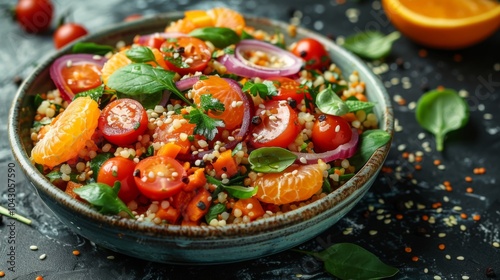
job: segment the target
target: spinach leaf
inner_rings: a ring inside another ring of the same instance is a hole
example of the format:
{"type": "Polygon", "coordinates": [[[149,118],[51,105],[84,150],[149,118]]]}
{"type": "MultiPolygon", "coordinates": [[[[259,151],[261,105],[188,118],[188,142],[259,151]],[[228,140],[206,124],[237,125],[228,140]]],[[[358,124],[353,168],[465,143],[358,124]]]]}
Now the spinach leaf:
{"type": "Polygon", "coordinates": [[[105,90],[104,84],[101,84],[101,85],[95,88],[85,91],[79,93],[74,96],[73,99],[74,101],[76,98],[88,96],[89,97],[95,101],[96,101],[97,103],[104,93],[104,88],[105,90]]]}
{"type": "Polygon", "coordinates": [[[294,163],[297,158],[297,156],[288,150],[286,149],[275,147],[265,147],[254,150],[249,154],[248,161],[250,162],[252,170],[257,172],[268,173],[274,173],[281,172],[294,163]]]}
{"type": "Polygon", "coordinates": [[[89,42],[77,42],[72,48],[72,52],[75,53],[83,53],[100,55],[104,55],[115,50],[115,48],[111,46],[107,45],[103,45],[89,42]]]}
{"type": "MultiPolygon", "coordinates": [[[[53,181],[58,180],[62,179],[62,175],[63,173],[59,171],[53,171],[47,174],[46,175],[50,182],[55,182],[53,181]]],[[[77,175],[73,174],[69,174],[70,178],[70,180],[74,182],[78,182],[77,177],[77,175]]]]}
{"type": "Polygon", "coordinates": [[[95,182],[97,180],[97,176],[100,169],[103,163],[110,158],[114,156],[113,155],[112,153],[98,153],[90,162],[90,168],[92,171],[93,172],[92,176],[95,182]]]}
{"type": "Polygon", "coordinates": [[[397,274],[399,270],[382,262],[377,256],[363,248],[355,244],[349,243],[337,243],[320,252],[315,252],[299,251],[313,256],[323,261],[326,271],[341,279],[381,279],[391,277],[397,274]]]}
{"type": "Polygon", "coordinates": [[[192,104],[177,88],[174,83],[173,79],[176,73],[171,71],[164,70],[163,68],[156,68],[149,64],[141,63],[132,63],[120,68],[111,74],[108,80],[108,87],[125,94],[130,95],[152,94],[166,90],[170,91],[183,101],[192,106],[192,104]]]}
{"type": "Polygon", "coordinates": [[[145,108],[148,109],[154,109],[154,107],[160,103],[163,97],[163,92],[159,92],[146,94],[133,95],[129,95],[118,92],[117,95],[118,98],[128,98],[136,100],[145,108]]]}
{"type": "Polygon", "coordinates": [[[248,39],[255,39],[254,36],[253,36],[244,30],[242,30],[241,36],[241,40],[248,39]]]}
{"type": "Polygon", "coordinates": [[[345,114],[349,112],[349,108],[344,102],[333,90],[330,86],[329,86],[317,94],[316,99],[316,105],[319,110],[325,114],[340,116],[345,114]]]}
{"type": "Polygon", "coordinates": [[[383,130],[379,129],[374,129],[365,131],[361,134],[359,139],[360,143],[358,149],[354,155],[348,161],[358,169],[360,169],[369,159],[377,149],[388,143],[392,136],[387,132],[383,130]]]}
{"type": "Polygon", "coordinates": [[[375,103],[356,100],[346,100],[345,103],[348,108],[349,108],[349,112],[355,112],[360,110],[364,110],[367,111],[372,109],[375,105],[375,103]]]}
{"type": "Polygon", "coordinates": [[[132,62],[139,63],[154,62],[158,65],[155,58],[154,54],[150,48],[143,46],[138,46],[130,49],[126,51],[126,55],[132,62]]]}
{"type": "Polygon", "coordinates": [[[121,199],[117,195],[120,189],[120,183],[117,181],[113,187],[107,185],[102,183],[91,183],[74,189],[75,193],[95,207],[100,213],[105,214],[118,214],[121,210],[128,214],[132,218],[134,218],[134,215],[121,199]]]}
{"type": "Polygon", "coordinates": [[[258,189],[258,187],[254,187],[236,186],[228,186],[222,185],[224,190],[226,190],[230,196],[240,199],[245,199],[250,198],[256,194],[258,189]]]}
{"type": "Polygon", "coordinates": [[[363,58],[371,60],[375,60],[380,59],[386,57],[390,53],[392,46],[393,42],[400,38],[400,33],[396,31],[389,34],[385,36],[381,33],[377,31],[368,31],[366,32],[361,32],[351,36],[347,37],[343,45],[343,47],[349,50],[359,56],[363,58]]]}
{"type": "Polygon", "coordinates": [[[205,216],[205,219],[208,225],[209,223],[210,225],[210,221],[214,220],[212,219],[217,219],[217,216],[227,210],[225,204],[221,203],[219,203],[212,205],[209,209],[209,210],[205,216]]]}
{"type": "Polygon", "coordinates": [[[209,41],[217,48],[224,48],[230,45],[238,43],[241,40],[237,33],[233,30],[229,28],[223,27],[205,27],[203,28],[198,28],[189,33],[188,35],[202,40],[209,41]]]}
{"type": "Polygon", "coordinates": [[[420,126],[434,134],[436,139],[436,148],[438,151],[442,151],[444,147],[444,139],[446,134],[451,131],[460,129],[468,123],[469,115],[469,109],[467,104],[458,94],[454,89],[437,89],[428,92],[421,96],[417,103],[416,112],[416,118],[420,126]]]}
{"type": "Polygon", "coordinates": [[[40,94],[36,94],[34,98],[34,105],[36,109],[38,108],[45,99],[43,98],[42,98],[40,94]]]}

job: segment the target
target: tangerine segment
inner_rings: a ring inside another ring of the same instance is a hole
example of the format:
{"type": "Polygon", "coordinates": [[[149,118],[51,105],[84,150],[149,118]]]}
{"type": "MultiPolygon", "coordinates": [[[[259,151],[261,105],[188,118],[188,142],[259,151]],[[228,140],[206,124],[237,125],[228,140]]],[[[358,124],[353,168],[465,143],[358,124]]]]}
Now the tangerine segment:
{"type": "Polygon", "coordinates": [[[194,84],[191,93],[195,104],[200,105],[201,95],[207,94],[211,94],[213,99],[214,97],[224,104],[225,109],[222,113],[209,111],[208,115],[213,118],[223,120],[225,125],[225,129],[232,130],[240,126],[242,122],[245,109],[243,105],[243,101],[239,93],[235,91],[227,81],[217,76],[210,76],[206,79],[201,79],[194,84]]]}
{"type": "Polygon", "coordinates": [[[418,43],[431,47],[446,49],[457,49],[466,47],[482,41],[496,31],[500,26],[500,3],[490,0],[443,0],[439,1],[427,0],[422,1],[406,0],[382,0],[383,7],[388,17],[395,27],[411,39],[418,43]]]}
{"type": "Polygon", "coordinates": [[[97,102],[89,97],[80,97],[71,102],[67,108],[60,114],[55,122],[51,124],[46,134],[35,146],[32,151],[31,156],[35,163],[41,164],[51,168],[64,162],[76,157],[81,149],[86,147],[86,142],[90,140],[98,124],[98,120],[100,113],[97,102]]]}
{"type": "Polygon", "coordinates": [[[208,16],[209,16],[213,19],[215,27],[224,27],[232,29],[240,35],[243,29],[244,29],[246,24],[243,16],[239,13],[233,10],[226,8],[222,7],[218,7],[207,11],[208,16]]]}
{"type": "MultiPolygon", "coordinates": [[[[104,65],[101,71],[101,77],[104,84],[107,85],[108,80],[111,74],[120,68],[133,62],[126,56],[126,51],[129,49],[124,49],[112,55],[104,65]]],[[[158,65],[165,69],[169,69],[168,68],[165,62],[163,54],[159,50],[155,48],[150,48],[154,55],[156,63],[154,62],[147,62],[153,66],[157,66],[158,65]]]]}
{"type": "Polygon", "coordinates": [[[323,174],[327,167],[324,162],[319,162],[318,164],[306,165],[293,165],[289,167],[284,171],[280,173],[268,173],[261,176],[255,180],[254,184],[258,189],[255,196],[259,201],[279,205],[302,201],[309,199],[321,189],[323,184],[323,174]]]}

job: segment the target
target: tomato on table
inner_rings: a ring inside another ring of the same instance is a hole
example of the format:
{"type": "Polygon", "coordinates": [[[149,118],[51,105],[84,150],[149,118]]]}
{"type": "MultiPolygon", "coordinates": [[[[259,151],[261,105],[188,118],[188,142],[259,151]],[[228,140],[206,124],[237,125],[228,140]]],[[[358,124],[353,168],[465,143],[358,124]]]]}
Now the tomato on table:
{"type": "Polygon", "coordinates": [[[77,62],[68,67],[62,67],[61,74],[64,80],[74,94],[92,89],[97,87],[102,84],[101,77],[101,72],[102,68],[100,65],[94,64],[90,62],[77,62]]]}
{"type": "Polygon", "coordinates": [[[134,173],[134,178],[139,191],[145,196],[152,200],[156,200],[157,201],[166,199],[175,195],[181,191],[185,185],[184,181],[187,175],[186,171],[178,161],[170,157],[164,156],[151,156],[140,161],[136,166],[134,173]]]}
{"type": "Polygon", "coordinates": [[[327,151],[332,150],[345,143],[349,142],[352,136],[352,130],[348,122],[343,118],[339,116],[327,115],[319,115],[317,119],[314,124],[311,137],[314,145],[314,150],[317,152],[323,152],[327,151]]]}
{"type": "Polygon", "coordinates": [[[179,73],[181,75],[191,74],[205,69],[211,57],[211,52],[205,42],[199,39],[192,37],[180,37],[178,38],[172,38],[167,40],[161,45],[160,50],[165,54],[165,61],[169,69],[179,73]]]}
{"type": "Polygon", "coordinates": [[[277,95],[272,97],[273,100],[285,100],[292,99],[299,103],[303,100],[306,94],[310,100],[310,95],[309,95],[307,86],[301,84],[297,81],[286,77],[272,77],[267,79],[268,80],[272,81],[278,92],[277,95]]]}
{"type": "Polygon", "coordinates": [[[135,169],[136,163],[132,160],[119,156],[108,159],[104,162],[100,168],[97,178],[97,182],[104,183],[110,186],[114,185],[116,181],[120,182],[121,187],[118,193],[118,197],[124,202],[127,203],[133,200],[139,195],[139,191],[136,185],[135,180],[133,174],[135,169]]]}
{"type": "Polygon", "coordinates": [[[305,69],[310,70],[323,70],[329,66],[331,62],[331,59],[323,44],[316,40],[311,38],[305,38],[300,40],[296,43],[292,49],[292,53],[301,58],[305,60],[305,69]]]}
{"type": "Polygon", "coordinates": [[[19,0],[14,8],[15,19],[18,23],[26,32],[33,33],[41,33],[45,31],[50,27],[54,12],[54,8],[52,2],[49,0],[19,0]]]}
{"type": "Polygon", "coordinates": [[[254,116],[251,122],[255,125],[252,131],[250,141],[251,145],[257,148],[264,147],[280,147],[285,148],[295,140],[301,128],[298,119],[298,114],[284,101],[271,101],[264,104],[264,108],[259,107],[254,116]]]}
{"type": "Polygon", "coordinates": [[[148,125],[148,117],[146,112],[142,105],[137,101],[132,99],[125,98],[121,99],[118,99],[108,104],[102,111],[99,118],[98,126],[106,140],[118,146],[126,146],[137,141],[138,137],[144,133],[148,125]]]}
{"type": "Polygon", "coordinates": [[[65,23],[57,28],[53,36],[54,46],[55,44],[56,49],[62,48],[64,46],[75,40],[88,34],[86,28],[79,24],[73,23],[65,23]]]}

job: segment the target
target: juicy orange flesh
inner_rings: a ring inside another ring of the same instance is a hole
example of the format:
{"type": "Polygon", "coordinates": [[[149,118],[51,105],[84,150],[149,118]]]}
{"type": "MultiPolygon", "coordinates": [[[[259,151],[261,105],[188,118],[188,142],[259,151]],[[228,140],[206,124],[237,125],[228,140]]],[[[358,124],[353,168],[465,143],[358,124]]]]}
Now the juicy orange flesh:
{"type": "Polygon", "coordinates": [[[32,151],[31,155],[35,163],[41,164],[52,167],[76,157],[81,149],[86,147],[86,142],[90,140],[98,124],[98,120],[100,113],[97,102],[88,97],[81,97],[76,99],[67,107],[50,127],[48,131],[45,135],[35,146],[32,151]]]}
{"type": "Polygon", "coordinates": [[[326,168],[324,164],[313,164],[311,165],[294,165],[287,168],[284,172],[278,173],[267,173],[257,178],[253,185],[259,188],[255,196],[255,197],[262,202],[279,205],[302,201],[309,199],[321,189],[323,184],[323,172],[326,168]]]}
{"type": "Polygon", "coordinates": [[[489,0],[442,0],[432,1],[410,0],[398,0],[401,4],[410,10],[418,14],[433,18],[452,19],[460,19],[479,15],[489,11],[499,5],[498,2],[489,0]]]}

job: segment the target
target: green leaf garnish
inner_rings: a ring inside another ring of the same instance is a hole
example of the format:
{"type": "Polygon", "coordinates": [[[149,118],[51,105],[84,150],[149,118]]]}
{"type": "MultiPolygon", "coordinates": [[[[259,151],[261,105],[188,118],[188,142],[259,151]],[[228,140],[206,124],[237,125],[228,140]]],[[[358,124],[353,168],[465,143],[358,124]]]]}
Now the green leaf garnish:
{"type": "Polygon", "coordinates": [[[349,159],[350,163],[358,169],[362,167],[370,158],[376,150],[389,142],[392,136],[387,132],[383,130],[379,129],[365,130],[360,136],[358,149],[354,155],[354,156],[349,159]]]}
{"type": "Polygon", "coordinates": [[[202,94],[200,97],[200,106],[206,113],[210,110],[214,112],[218,112],[220,113],[225,111],[225,109],[224,104],[219,101],[219,99],[215,98],[212,97],[212,94],[202,94]]]}
{"type": "Polygon", "coordinates": [[[209,209],[209,210],[205,216],[205,219],[208,225],[209,223],[210,225],[210,221],[214,220],[212,219],[217,219],[217,216],[227,210],[225,204],[221,203],[219,203],[212,205],[209,209]]]}
{"type": "Polygon", "coordinates": [[[104,162],[114,156],[113,155],[112,153],[98,153],[95,157],[91,159],[90,164],[90,169],[91,169],[93,173],[92,176],[95,182],[97,180],[97,176],[100,169],[100,168],[104,162]]]}
{"type": "Polygon", "coordinates": [[[226,190],[230,196],[240,199],[245,199],[250,198],[256,194],[257,193],[258,187],[254,187],[236,186],[228,186],[222,185],[224,190],[226,190]]]}
{"type": "Polygon", "coordinates": [[[341,116],[349,112],[349,107],[345,103],[333,90],[333,89],[329,86],[317,94],[316,99],[316,105],[319,110],[325,114],[333,115],[337,116],[341,116]]]}
{"type": "Polygon", "coordinates": [[[275,173],[284,171],[288,167],[294,163],[297,158],[297,156],[288,150],[286,149],[275,147],[264,147],[252,151],[249,155],[248,160],[251,165],[252,170],[257,172],[268,173],[275,173]]]}
{"type": "Polygon", "coordinates": [[[351,112],[355,112],[361,110],[368,111],[372,109],[375,105],[375,103],[371,102],[355,100],[348,100],[344,101],[345,104],[348,108],[350,113],[351,112]]]}
{"type": "Polygon", "coordinates": [[[154,55],[154,54],[150,48],[143,46],[138,46],[130,49],[125,52],[126,55],[132,62],[139,63],[155,62],[158,66],[158,64],[154,55]]]}
{"type": "Polygon", "coordinates": [[[73,45],[72,50],[73,53],[83,53],[100,55],[104,55],[115,50],[115,48],[111,46],[107,45],[103,45],[89,42],[78,42],[73,45]]]}
{"type": "Polygon", "coordinates": [[[194,133],[205,136],[209,140],[213,140],[218,132],[217,127],[224,127],[225,125],[222,120],[214,119],[209,116],[199,108],[193,108],[189,113],[189,114],[184,116],[184,118],[189,119],[189,123],[195,124],[194,133]]]}
{"type": "Polygon", "coordinates": [[[85,91],[79,93],[74,96],[73,99],[74,100],[77,98],[81,97],[85,97],[87,96],[94,100],[95,102],[96,100],[97,103],[104,93],[104,88],[105,90],[104,84],[101,84],[101,85],[95,88],[85,91]]]}
{"type": "Polygon", "coordinates": [[[400,33],[396,31],[389,34],[385,36],[381,33],[377,31],[368,31],[366,32],[361,32],[346,38],[343,47],[351,51],[357,55],[363,58],[373,60],[380,59],[385,57],[391,52],[392,44],[400,37],[400,33]]]}
{"type": "Polygon", "coordinates": [[[233,30],[229,28],[223,27],[205,27],[203,28],[198,28],[190,32],[188,35],[202,40],[209,41],[216,47],[220,49],[224,48],[230,45],[238,43],[241,40],[237,33],[233,30]]]}
{"type": "Polygon", "coordinates": [[[435,135],[436,141],[436,149],[441,152],[444,148],[444,143],[445,135],[450,132],[464,127],[468,121],[469,117],[469,109],[467,104],[458,94],[454,89],[437,89],[428,92],[421,96],[417,103],[416,110],[416,118],[421,127],[422,127],[435,135]]]}
{"type": "Polygon", "coordinates": [[[277,90],[275,86],[272,81],[271,81],[266,80],[261,83],[255,83],[251,81],[247,81],[243,86],[242,91],[244,92],[248,92],[252,95],[255,96],[259,96],[264,100],[268,99],[272,99],[272,97],[277,95],[277,90]]]}
{"type": "Polygon", "coordinates": [[[107,185],[102,183],[91,183],[74,189],[74,192],[79,195],[79,197],[85,200],[95,207],[100,213],[105,214],[117,214],[122,211],[126,213],[132,218],[134,218],[134,215],[121,199],[117,195],[120,189],[120,183],[117,181],[113,187],[107,185]]]}

